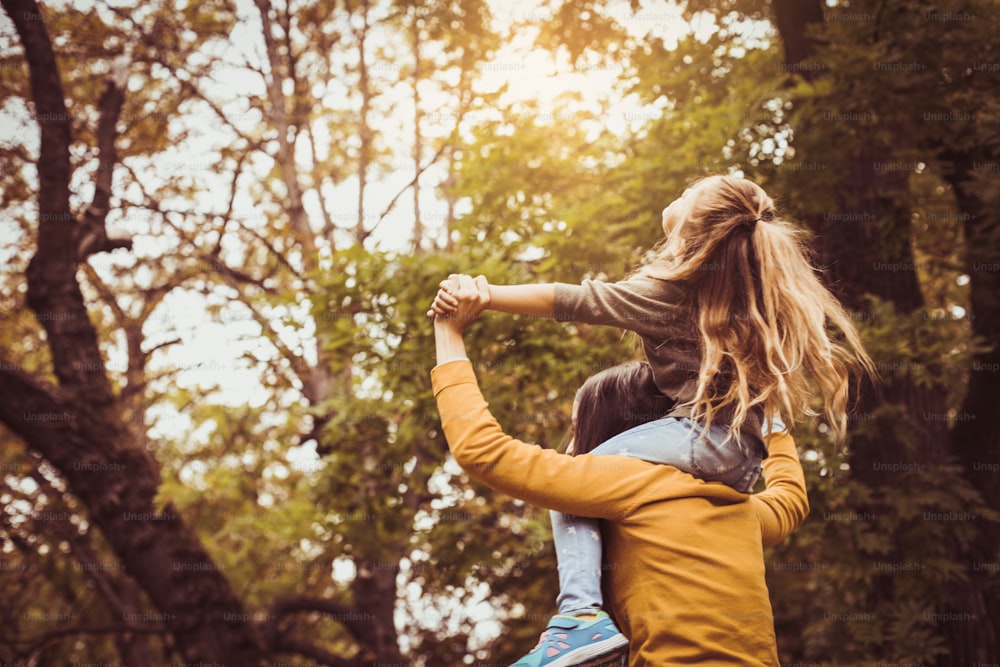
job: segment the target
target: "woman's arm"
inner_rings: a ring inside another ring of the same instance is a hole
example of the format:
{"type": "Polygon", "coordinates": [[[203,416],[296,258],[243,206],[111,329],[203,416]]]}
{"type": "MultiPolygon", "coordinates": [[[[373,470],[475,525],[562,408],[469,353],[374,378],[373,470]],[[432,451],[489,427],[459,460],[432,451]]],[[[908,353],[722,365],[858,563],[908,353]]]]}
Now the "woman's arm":
{"type": "Polygon", "coordinates": [[[750,497],[761,525],[763,546],[767,547],[775,545],[784,539],[805,520],[810,511],[804,475],[793,439],[787,432],[778,432],[767,436],[769,455],[763,464],[766,489],[750,497]]]}
{"type": "MultiPolygon", "coordinates": [[[[520,441],[505,433],[492,414],[480,390],[471,362],[440,357],[445,362],[432,370],[432,382],[444,433],[453,456],[470,477],[498,491],[540,507],[595,518],[621,520],[637,507],[649,501],[652,487],[656,487],[656,500],[694,496],[722,497],[724,502],[742,502],[746,496],[720,484],[704,482],[671,466],[654,464],[630,457],[581,455],[576,457],[520,441]]],[[[435,327],[436,335],[447,331],[435,327]]]]}
{"type": "Polygon", "coordinates": [[[443,318],[436,318],[434,322],[436,358],[437,365],[457,360],[469,360],[461,331],[445,324],[443,318]]]}
{"type": "MultiPolygon", "coordinates": [[[[520,442],[505,434],[489,410],[469,361],[463,335],[469,324],[477,318],[490,300],[485,280],[473,282],[468,276],[459,276],[451,287],[451,295],[455,300],[455,310],[449,314],[435,316],[434,327],[437,366],[432,371],[433,385],[444,432],[455,460],[473,477],[500,491],[544,507],[581,512],[578,500],[580,488],[593,488],[596,480],[583,487],[579,486],[583,470],[574,470],[587,458],[594,460],[590,477],[618,457],[572,457],[520,442]]],[[[596,516],[615,519],[623,513],[623,508],[605,502],[596,516]]],[[[637,490],[631,489],[622,496],[627,498],[637,490]]]]}

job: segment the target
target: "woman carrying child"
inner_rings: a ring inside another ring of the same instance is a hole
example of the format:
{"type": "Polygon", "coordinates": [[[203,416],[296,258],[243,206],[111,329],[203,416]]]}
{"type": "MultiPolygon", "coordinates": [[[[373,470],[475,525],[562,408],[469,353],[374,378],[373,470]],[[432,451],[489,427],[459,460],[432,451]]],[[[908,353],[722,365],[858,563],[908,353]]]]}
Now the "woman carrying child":
{"type": "MultiPolygon", "coordinates": [[[[773,201],[758,185],[740,177],[712,176],[696,182],[662,212],[665,237],[648,262],[627,279],[613,284],[585,279],[582,285],[555,284],[492,286],[483,279],[454,276],[443,282],[430,312],[437,322],[470,307],[459,296],[475,300],[479,306],[505,312],[550,316],[559,320],[616,326],[638,333],[657,388],[673,405],[662,417],[618,434],[590,452],[594,456],[622,456],[674,467],[707,483],[727,487],[747,499],[770,452],[764,440],[769,433],[786,430],[782,420],[813,413],[810,406],[817,396],[833,434],[840,439],[846,430],[846,410],[851,370],[873,371],[849,315],[819,279],[808,258],[802,231],[776,216],[773,201]]],[[[553,531],[560,576],[559,610],[537,646],[514,667],[566,667],[616,650],[626,642],[605,612],[601,584],[602,542],[598,515],[574,510],[572,514],[553,512],[553,531]]],[[[677,599],[669,615],[678,622],[691,612],[688,601],[677,599]]]]}

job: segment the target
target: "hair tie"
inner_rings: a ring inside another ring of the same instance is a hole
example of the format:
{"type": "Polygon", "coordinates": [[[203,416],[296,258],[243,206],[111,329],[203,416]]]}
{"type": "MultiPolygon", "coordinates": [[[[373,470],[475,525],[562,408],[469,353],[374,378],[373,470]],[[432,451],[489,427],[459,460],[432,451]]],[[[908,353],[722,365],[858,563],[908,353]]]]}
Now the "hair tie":
{"type": "Polygon", "coordinates": [[[769,222],[774,219],[773,211],[768,210],[756,216],[748,215],[744,217],[744,221],[743,226],[751,232],[755,231],[757,223],[761,221],[769,222]]]}

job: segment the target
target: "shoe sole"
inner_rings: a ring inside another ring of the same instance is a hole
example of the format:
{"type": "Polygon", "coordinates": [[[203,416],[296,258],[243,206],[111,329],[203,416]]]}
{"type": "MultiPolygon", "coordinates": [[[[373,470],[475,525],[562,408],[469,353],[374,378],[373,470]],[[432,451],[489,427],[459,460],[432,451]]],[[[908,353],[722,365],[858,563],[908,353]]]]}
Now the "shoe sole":
{"type": "Polygon", "coordinates": [[[602,641],[581,647],[559,657],[553,661],[545,663],[545,667],[580,667],[599,658],[613,658],[612,653],[628,645],[628,639],[623,635],[619,634],[602,641]]]}
{"type": "Polygon", "coordinates": [[[627,667],[627,662],[628,654],[627,647],[601,657],[582,663],[578,663],[577,667],[627,667]]]}

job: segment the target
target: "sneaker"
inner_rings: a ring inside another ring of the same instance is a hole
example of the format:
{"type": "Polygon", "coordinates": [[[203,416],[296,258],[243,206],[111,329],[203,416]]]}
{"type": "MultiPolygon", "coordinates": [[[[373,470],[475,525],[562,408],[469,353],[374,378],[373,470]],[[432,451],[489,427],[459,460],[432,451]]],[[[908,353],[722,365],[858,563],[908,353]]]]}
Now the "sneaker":
{"type": "Polygon", "coordinates": [[[627,645],[628,641],[605,611],[599,611],[595,620],[587,621],[570,616],[554,616],[540,638],[538,643],[530,652],[510,667],[573,667],[583,662],[610,654],[627,645]]]}

